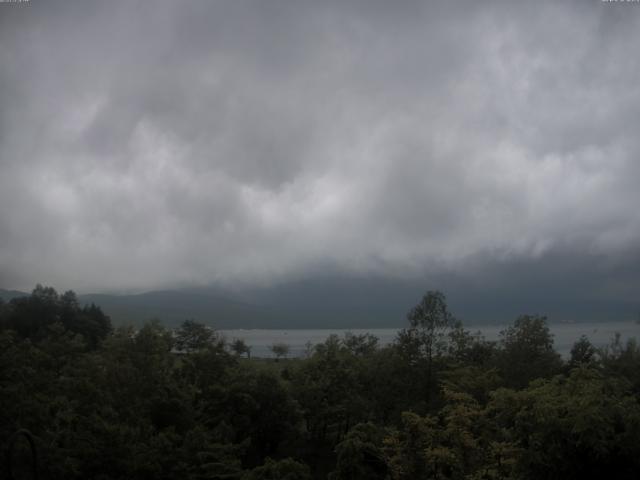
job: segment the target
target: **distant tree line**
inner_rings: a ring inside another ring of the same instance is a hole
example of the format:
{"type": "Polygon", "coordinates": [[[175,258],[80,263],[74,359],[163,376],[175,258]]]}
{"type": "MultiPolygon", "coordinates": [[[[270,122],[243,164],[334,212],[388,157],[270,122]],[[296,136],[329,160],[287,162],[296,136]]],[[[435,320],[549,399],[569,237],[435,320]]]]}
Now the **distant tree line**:
{"type": "MultiPolygon", "coordinates": [[[[33,434],[38,456],[40,479],[236,479],[240,480],[301,479],[538,479],[637,478],[640,471],[640,349],[634,339],[622,344],[618,335],[607,348],[597,349],[584,337],[577,340],[566,361],[553,349],[553,338],[544,317],[522,315],[493,343],[465,329],[449,311],[443,293],[429,291],[408,314],[408,325],[390,346],[382,346],[371,334],[332,336],[309,350],[307,358],[287,358],[286,347],[273,345],[279,361],[250,358],[250,351],[242,341],[227,341],[211,329],[189,319],[174,331],[152,320],[140,328],[114,327],[98,306],[80,306],[74,292],[59,294],[50,287],[37,286],[30,296],[0,303],[0,446],[5,453],[13,433],[24,428],[33,434]]],[[[19,440],[12,451],[13,473],[3,463],[0,478],[28,478],[28,443],[19,440]]]]}

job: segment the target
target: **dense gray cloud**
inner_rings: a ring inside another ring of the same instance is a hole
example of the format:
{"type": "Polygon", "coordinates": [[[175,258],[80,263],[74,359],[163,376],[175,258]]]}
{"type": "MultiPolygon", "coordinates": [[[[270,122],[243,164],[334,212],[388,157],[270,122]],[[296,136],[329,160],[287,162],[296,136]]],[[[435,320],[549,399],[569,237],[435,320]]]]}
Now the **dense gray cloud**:
{"type": "Polygon", "coordinates": [[[640,5],[632,3],[577,2],[285,2],[42,2],[34,0],[24,4],[0,4],[0,286],[25,288],[39,281],[80,290],[139,289],[209,283],[236,284],[276,282],[326,269],[354,274],[405,277],[442,273],[508,282],[499,273],[518,265],[538,265],[536,276],[593,277],[593,288],[628,299],[638,295],[640,225],[640,137],[636,132],[640,109],[640,5]]]}

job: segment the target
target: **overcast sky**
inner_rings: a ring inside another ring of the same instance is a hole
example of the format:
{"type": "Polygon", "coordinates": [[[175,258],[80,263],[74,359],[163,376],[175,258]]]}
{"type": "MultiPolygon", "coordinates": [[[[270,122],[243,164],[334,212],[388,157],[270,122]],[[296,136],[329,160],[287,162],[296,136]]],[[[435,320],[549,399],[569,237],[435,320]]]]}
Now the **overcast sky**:
{"type": "Polygon", "coordinates": [[[362,1],[179,1],[68,2],[32,0],[22,4],[0,3],[0,288],[31,288],[38,282],[85,292],[213,284],[232,285],[280,282],[328,271],[346,275],[396,277],[461,275],[506,284],[533,271],[537,281],[588,282],[593,291],[627,300],[640,297],[640,3],[605,3],[599,0],[563,1],[362,1]]]}

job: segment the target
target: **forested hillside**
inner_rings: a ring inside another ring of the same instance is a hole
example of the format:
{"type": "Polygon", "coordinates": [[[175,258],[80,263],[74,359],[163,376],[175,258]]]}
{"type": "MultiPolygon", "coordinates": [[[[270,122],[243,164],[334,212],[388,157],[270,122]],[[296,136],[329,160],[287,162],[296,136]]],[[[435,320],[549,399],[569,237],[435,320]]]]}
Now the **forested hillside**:
{"type": "Polygon", "coordinates": [[[636,479],[640,468],[640,349],[634,340],[623,345],[617,338],[606,349],[596,349],[585,338],[577,339],[568,361],[556,354],[545,317],[520,315],[495,343],[469,333],[452,315],[441,292],[428,292],[407,314],[407,325],[391,346],[381,347],[373,335],[332,336],[310,350],[307,359],[250,359],[241,343],[229,344],[213,330],[191,320],[174,330],[152,321],[139,328],[114,327],[98,305],[81,306],[75,294],[38,286],[31,295],[0,303],[0,445],[4,453],[13,442],[12,454],[2,467],[7,478],[9,462],[16,478],[29,478],[31,464],[28,443],[13,433],[25,428],[34,436],[40,478],[51,479],[386,479],[636,479]]]}

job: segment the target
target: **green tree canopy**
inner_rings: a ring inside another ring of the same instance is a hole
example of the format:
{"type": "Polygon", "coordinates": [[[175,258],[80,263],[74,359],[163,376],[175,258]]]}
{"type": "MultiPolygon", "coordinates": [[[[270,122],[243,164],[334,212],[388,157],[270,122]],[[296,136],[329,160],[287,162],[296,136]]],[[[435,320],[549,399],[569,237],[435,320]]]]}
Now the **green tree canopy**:
{"type": "Polygon", "coordinates": [[[276,357],[276,359],[285,358],[289,355],[290,351],[290,347],[288,344],[281,342],[276,342],[269,347],[270,349],[276,357]]]}
{"type": "Polygon", "coordinates": [[[243,477],[243,480],[311,480],[312,478],[309,467],[303,463],[290,458],[277,461],[267,457],[265,464],[252,470],[243,477]]]}
{"type": "Polygon", "coordinates": [[[548,378],[559,372],[562,366],[561,357],[553,348],[553,336],[550,332],[546,317],[534,315],[521,315],[513,324],[500,333],[501,338],[500,343],[502,350],[500,357],[500,369],[508,386],[519,388],[526,386],[532,380],[538,378],[548,378]]]}
{"type": "Polygon", "coordinates": [[[187,319],[181,325],[175,332],[175,346],[179,351],[186,352],[191,352],[204,349],[210,347],[216,342],[220,340],[213,329],[192,319],[187,319]]]}
{"type": "Polygon", "coordinates": [[[2,328],[14,330],[18,335],[24,338],[29,338],[33,341],[38,341],[48,335],[48,328],[57,323],[62,325],[63,329],[77,335],[81,335],[89,348],[94,349],[107,337],[112,330],[111,321],[102,311],[99,307],[93,304],[80,306],[76,295],[72,290],[59,295],[54,288],[37,285],[29,296],[14,298],[4,307],[0,320],[2,328]]]}

